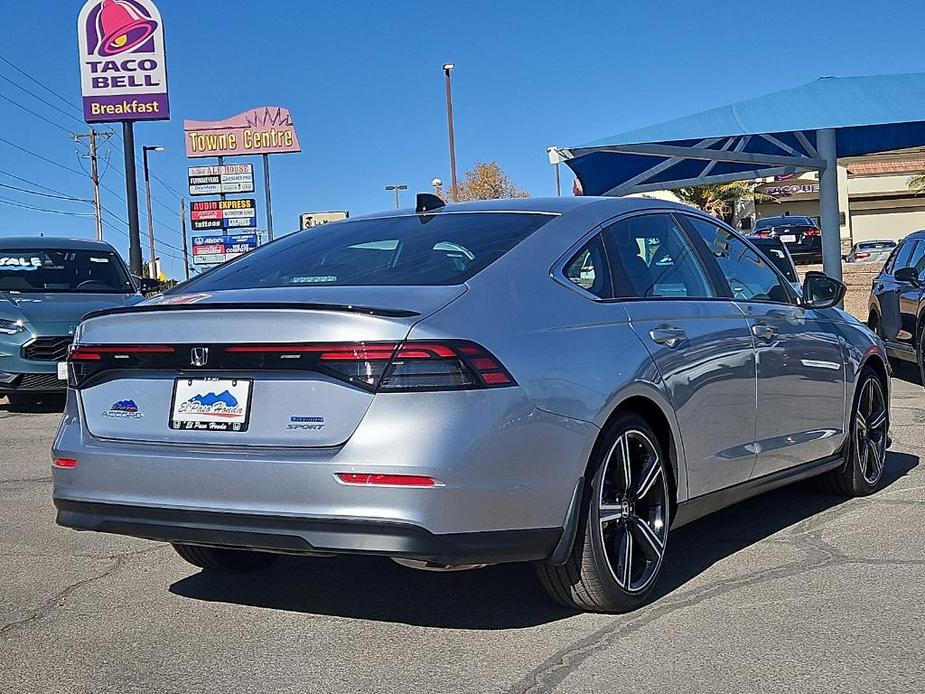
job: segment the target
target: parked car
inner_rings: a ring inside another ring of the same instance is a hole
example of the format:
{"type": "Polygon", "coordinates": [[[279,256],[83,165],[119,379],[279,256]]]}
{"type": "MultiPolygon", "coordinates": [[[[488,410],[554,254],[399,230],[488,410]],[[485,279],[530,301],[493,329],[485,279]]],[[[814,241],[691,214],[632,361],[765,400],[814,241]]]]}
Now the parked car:
{"type": "Polygon", "coordinates": [[[112,246],[103,242],[36,237],[0,238],[0,396],[6,395],[12,404],[25,404],[47,394],[63,394],[66,390],[64,364],[75,329],[84,313],[104,308],[130,305],[141,301],[140,286],[130,275],[122,259],[112,246]]]}
{"type": "Polygon", "coordinates": [[[755,224],[752,235],[757,237],[778,238],[785,244],[794,260],[798,262],[817,263],[822,263],[822,241],[820,228],[812,218],[805,216],[795,216],[788,215],[758,219],[755,224]]]}
{"type": "Polygon", "coordinates": [[[331,223],[278,239],[138,306],[100,311],[81,322],[69,361],[69,399],[54,447],[54,501],[59,525],[171,542],[181,557],[207,571],[242,571],[267,567],[277,554],[378,554],[415,568],[456,569],[506,562],[534,562],[549,594],[572,608],[607,612],[631,610],[647,601],[662,569],[670,530],[724,506],[791,482],[821,475],[828,488],[847,495],[870,495],[880,484],[887,444],[890,384],[882,344],[865,326],[836,308],[845,286],[819,273],[807,273],[802,299],[753,245],[726,225],[689,207],[649,199],[588,197],[481,201],[444,207],[434,196],[419,196],[417,209],[331,223]]]}
{"type": "Polygon", "coordinates": [[[925,324],[925,231],[917,231],[905,237],[892,252],[877,277],[873,280],[869,303],[868,325],[883,339],[889,355],[893,358],[916,363],[923,378],[925,378],[925,332],[923,328],[925,324]]]}
{"type": "Polygon", "coordinates": [[[779,238],[763,237],[753,237],[749,239],[753,244],[781,273],[791,284],[798,294],[802,292],[802,286],[793,260],[786,246],[779,238]]]}
{"type": "Polygon", "coordinates": [[[892,240],[871,240],[855,243],[845,260],[849,263],[864,263],[885,262],[897,245],[897,242],[892,240]]]}

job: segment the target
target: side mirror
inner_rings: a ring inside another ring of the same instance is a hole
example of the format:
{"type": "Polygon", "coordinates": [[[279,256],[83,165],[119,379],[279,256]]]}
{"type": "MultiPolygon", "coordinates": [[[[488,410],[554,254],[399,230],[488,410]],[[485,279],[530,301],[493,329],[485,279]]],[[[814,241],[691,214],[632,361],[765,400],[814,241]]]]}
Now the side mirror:
{"type": "Polygon", "coordinates": [[[820,272],[810,271],[805,274],[802,289],[801,307],[812,309],[823,309],[833,307],[840,303],[846,292],[846,285],[820,272]]]}
{"type": "Polygon", "coordinates": [[[894,277],[896,281],[910,284],[917,287],[919,283],[918,273],[914,267],[904,267],[894,272],[894,277]]]}
{"type": "Polygon", "coordinates": [[[161,289],[161,283],[158,279],[143,277],[139,277],[135,276],[134,279],[141,293],[146,294],[158,291],[161,289]]]}

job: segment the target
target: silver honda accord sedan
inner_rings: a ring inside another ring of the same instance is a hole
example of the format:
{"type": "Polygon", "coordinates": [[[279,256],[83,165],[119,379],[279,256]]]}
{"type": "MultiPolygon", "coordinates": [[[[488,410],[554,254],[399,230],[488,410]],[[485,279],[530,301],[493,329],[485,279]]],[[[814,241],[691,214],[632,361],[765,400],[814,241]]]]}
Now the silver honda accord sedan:
{"type": "Polygon", "coordinates": [[[59,525],[171,542],[182,558],[208,571],[262,570],[280,553],[324,557],[342,554],[380,555],[419,569],[461,569],[505,562],[533,562],[550,596],[575,609],[617,613],[641,606],[656,585],[672,528],[777,486],[816,476],[830,492],[869,495],[880,483],[889,440],[889,365],[880,339],[838,307],[845,286],[819,273],[807,273],[802,296],[748,241],[721,222],[693,209],[656,200],[588,197],[489,201],[445,206],[434,196],[420,195],[415,209],[342,221],[286,236],[139,305],[93,313],[79,326],[69,359],[69,404],[54,445],[54,498],[59,525]]]}

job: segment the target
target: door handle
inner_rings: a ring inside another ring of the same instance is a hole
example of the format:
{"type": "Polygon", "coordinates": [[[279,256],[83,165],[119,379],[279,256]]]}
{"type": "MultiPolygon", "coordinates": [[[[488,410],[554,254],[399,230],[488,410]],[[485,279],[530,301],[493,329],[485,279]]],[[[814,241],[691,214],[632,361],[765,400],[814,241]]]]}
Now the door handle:
{"type": "Polygon", "coordinates": [[[754,336],[762,340],[769,341],[778,336],[779,332],[777,328],[767,324],[760,323],[752,326],[751,330],[754,336]]]}
{"type": "Polygon", "coordinates": [[[649,330],[649,336],[655,343],[665,345],[670,348],[675,348],[685,340],[687,336],[684,330],[680,328],[666,327],[661,327],[649,330]]]}

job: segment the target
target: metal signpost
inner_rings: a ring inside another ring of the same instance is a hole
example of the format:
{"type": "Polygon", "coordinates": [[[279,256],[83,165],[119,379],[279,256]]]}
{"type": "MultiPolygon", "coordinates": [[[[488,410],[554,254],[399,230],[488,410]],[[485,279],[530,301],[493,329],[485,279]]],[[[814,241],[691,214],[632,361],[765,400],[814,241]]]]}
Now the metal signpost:
{"type": "Polygon", "coordinates": [[[87,0],[78,15],[78,38],[84,118],[87,123],[122,122],[123,132],[129,238],[130,270],[141,276],[142,266],[138,211],[133,122],[144,120],[168,120],[169,116],[164,30],[160,14],[152,0],[87,0]]]}
{"type": "Polygon", "coordinates": [[[188,167],[189,194],[194,196],[199,195],[217,195],[251,193],[255,192],[254,181],[254,172],[252,164],[188,167]]]}

